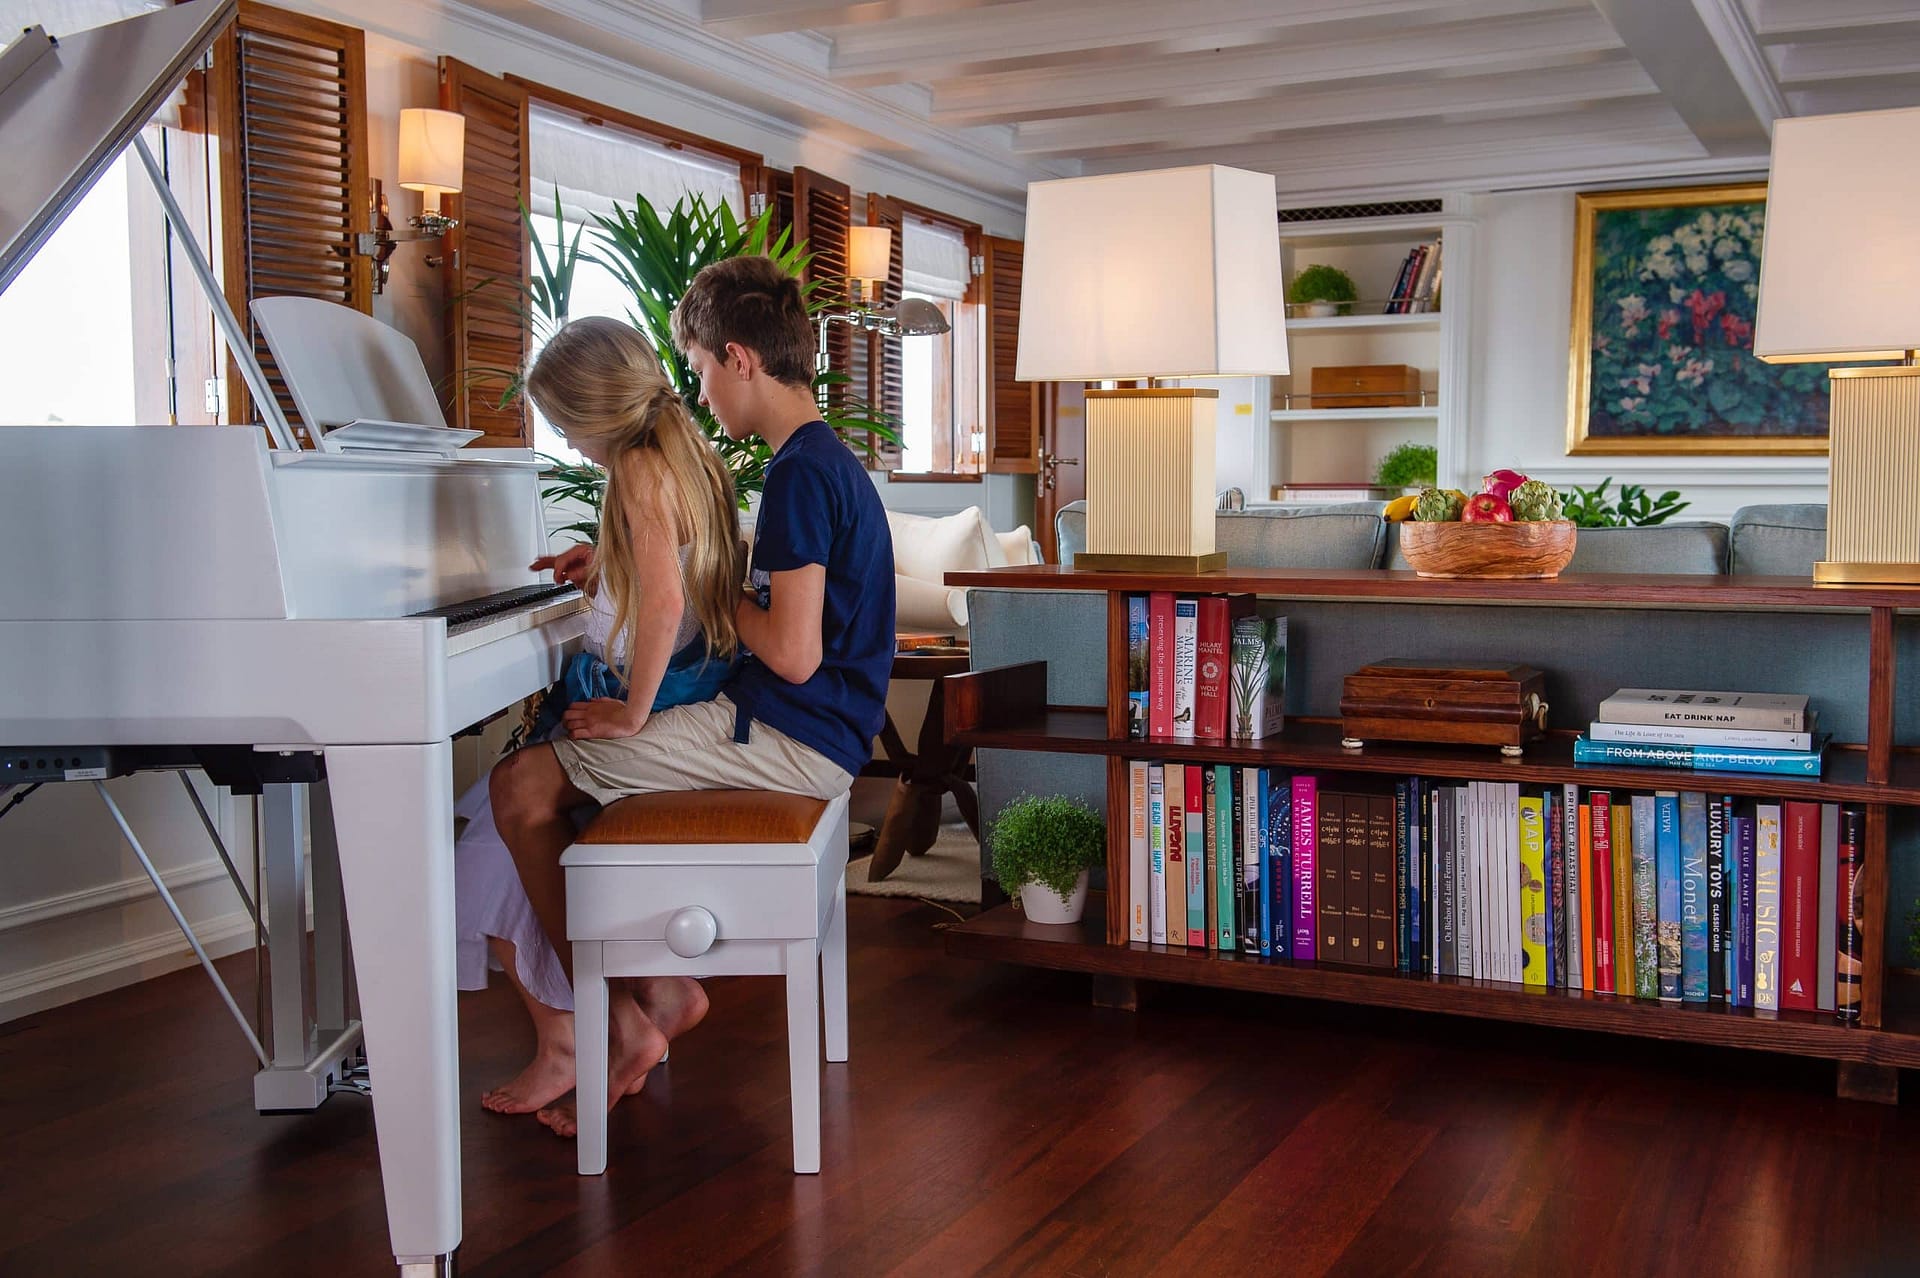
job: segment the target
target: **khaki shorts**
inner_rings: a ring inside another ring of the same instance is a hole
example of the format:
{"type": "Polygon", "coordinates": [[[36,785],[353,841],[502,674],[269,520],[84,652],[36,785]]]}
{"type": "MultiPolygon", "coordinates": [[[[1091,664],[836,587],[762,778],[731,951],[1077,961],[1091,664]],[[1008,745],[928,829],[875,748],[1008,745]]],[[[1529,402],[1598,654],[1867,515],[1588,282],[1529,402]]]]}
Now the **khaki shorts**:
{"type": "Polygon", "coordinates": [[[720,789],[762,790],[830,799],[850,789],[852,775],[816,751],[761,722],[752,722],[746,744],[734,741],[737,707],[723,694],[710,701],[668,708],[651,715],[640,733],[630,738],[576,740],[563,738],[551,742],[557,758],[571,783],[602,805],[633,794],[720,789]]]}

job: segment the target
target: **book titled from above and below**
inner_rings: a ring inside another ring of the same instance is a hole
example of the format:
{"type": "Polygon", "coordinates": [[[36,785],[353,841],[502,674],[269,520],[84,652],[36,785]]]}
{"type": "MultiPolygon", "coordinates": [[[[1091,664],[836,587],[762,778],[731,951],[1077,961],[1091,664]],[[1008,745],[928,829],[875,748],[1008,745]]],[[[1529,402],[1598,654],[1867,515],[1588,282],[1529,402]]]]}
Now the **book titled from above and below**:
{"type": "Polygon", "coordinates": [[[1817,734],[1812,748],[1804,751],[1774,750],[1696,745],[1663,745],[1591,740],[1584,734],[1575,738],[1573,756],[1576,764],[1605,764],[1688,769],[1702,771],[1760,773],[1817,777],[1821,774],[1828,733],[1817,734]]]}
{"type": "Polygon", "coordinates": [[[1807,694],[1796,694],[1674,690],[1620,689],[1602,701],[1594,718],[1607,724],[1702,727],[1797,733],[1810,730],[1807,694]]]}

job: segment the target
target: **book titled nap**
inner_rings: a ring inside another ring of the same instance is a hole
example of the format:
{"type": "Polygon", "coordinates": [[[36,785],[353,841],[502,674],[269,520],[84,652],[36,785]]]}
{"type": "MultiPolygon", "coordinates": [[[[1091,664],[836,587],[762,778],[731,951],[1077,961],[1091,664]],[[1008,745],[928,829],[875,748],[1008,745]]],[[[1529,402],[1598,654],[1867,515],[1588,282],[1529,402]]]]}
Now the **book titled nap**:
{"type": "Polygon", "coordinates": [[[1280,733],[1284,725],[1287,652],[1287,620],[1283,617],[1244,615],[1233,618],[1229,678],[1230,699],[1228,733],[1235,739],[1258,739],[1280,733]]]}
{"type": "Polygon", "coordinates": [[[1805,694],[1754,693],[1644,689],[1620,689],[1601,702],[1595,719],[1609,724],[1642,724],[1729,728],[1796,733],[1808,730],[1807,716],[1808,698],[1805,694]]]}

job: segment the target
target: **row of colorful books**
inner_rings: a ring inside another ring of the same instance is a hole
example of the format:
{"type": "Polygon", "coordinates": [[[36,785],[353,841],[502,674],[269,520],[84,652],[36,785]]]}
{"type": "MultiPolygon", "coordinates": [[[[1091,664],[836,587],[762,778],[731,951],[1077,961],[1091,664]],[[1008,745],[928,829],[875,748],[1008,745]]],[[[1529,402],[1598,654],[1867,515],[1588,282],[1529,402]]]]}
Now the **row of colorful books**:
{"type": "Polygon", "coordinates": [[[1132,941],[1201,950],[1331,962],[1679,1002],[1720,1003],[1763,1010],[1826,1010],[1856,1020],[1862,959],[1857,881],[1864,850],[1864,812],[1859,807],[1666,791],[1628,795],[1582,788],[1408,778],[1386,785],[1365,777],[1292,774],[1282,769],[1136,760],[1129,763],[1129,934],[1132,941]]]}
{"type": "Polygon", "coordinates": [[[1260,614],[1254,595],[1184,597],[1165,592],[1128,596],[1128,736],[1203,740],[1258,739],[1280,732],[1284,721],[1287,636],[1286,618],[1260,614]]]}
{"type": "Polygon", "coordinates": [[[1439,296],[1441,284],[1441,243],[1437,240],[1417,245],[1411,249],[1404,260],[1385,309],[1385,313],[1413,313],[1439,309],[1439,296]]]}
{"type": "Polygon", "coordinates": [[[1602,701],[1587,734],[1576,739],[1573,758],[1580,763],[1683,768],[1693,770],[1819,776],[1828,736],[1817,731],[1817,713],[1809,708],[1807,695],[1642,689],[1621,689],[1602,701]]]}

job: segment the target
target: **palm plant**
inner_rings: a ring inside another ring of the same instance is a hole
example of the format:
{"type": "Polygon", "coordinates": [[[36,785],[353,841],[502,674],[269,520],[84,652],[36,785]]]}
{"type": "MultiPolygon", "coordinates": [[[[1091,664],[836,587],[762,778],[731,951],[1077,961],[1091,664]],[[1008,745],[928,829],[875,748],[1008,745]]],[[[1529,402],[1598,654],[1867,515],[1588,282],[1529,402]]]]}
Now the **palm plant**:
{"type": "MultiPolygon", "coordinates": [[[[617,276],[633,299],[629,320],[647,335],[683,402],[719,451],[732,474],[742,506],[763,487],[770,452],[762,440],[733,441],[699,401],[699,381],[670,338],[671,313],[699,271],[711,263],[742,255],[766,255],[797,278],[812,260],[804,243],[792,243],[785,229],[770,238],[771,209],[742,224],[725,202],[714,204],[694,193],[678,202],[664,220],[646,199],[636,195],[632,206],[615,205],[612,217],[596,216],[595,251],[587,256],[617,276]]],[[[893,419],[839,390],[852,380],[843,372],[816,373],[812,386],[826,423],[851,444],[868,433],[897,442],[893,419]]],[[[810,315],[835,304],[815,280],[802,285],[810,315]]]]}

